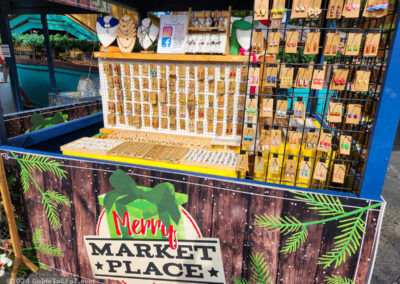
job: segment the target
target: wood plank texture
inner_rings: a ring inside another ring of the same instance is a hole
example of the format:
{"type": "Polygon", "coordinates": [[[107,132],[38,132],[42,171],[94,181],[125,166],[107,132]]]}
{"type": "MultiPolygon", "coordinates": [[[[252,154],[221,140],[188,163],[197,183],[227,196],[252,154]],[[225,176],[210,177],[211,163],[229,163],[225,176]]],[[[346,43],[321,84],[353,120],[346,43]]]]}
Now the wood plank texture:
{"type": "MultiPolygon", "coordinates": [[[[319,257],[333,247],[334,237],[339,233],[337,220],[307,227],[309,233],[306,242],[293,253],[281,253],[285,241],[289,236],[254,226],[255,216],[267,214],[278,217],[292,216],[303,222],[315,221],[323,218],[310,208],[301,200],[296,200],[293,192],[258,185],[194,176],[183,173],[139,168],[134,166],[125,166],[60,158],[51,158],[63,164],[63,169],[68,172],[66,179],[60,180],[50,173],[35,171],[32,176],[43,191],[54,190],[66,196],[71,202],[71,207],[58,205],[61,227],[58,231],[49,225],[42,203],[42,196],[32,182],[26,195],[21,192],[22,201],[20,205],[24,207],[23,211],[28,212],[29,225],[32,233],[39,228],[43,228],[43,237],[46,242],[63,249],[65,257],[57,258],[38,254],[39,260],[62,271],[61,275],[79,280],[93,279],[83,237],[96,234],[96,224],[103,207],[98,204],[98,196],[113,190],[108,179],[117,168],[128,173],[139,186],[152,187],[162,182],[171,182],[177,192],[188,194],[188,203],[183,206],[194,219],[200,228],[203,237],[219,238],[227,283],[232,283],[232,276],[248,279],[250,272],[249,257],[251,252],[262,253],[268,265],[274,283],[323,283],[325,277],[335,273],[343,277],[356,278],[356,283],[365,283],[371,263],[373,249],[376,239],[376,232],[379,209],[371,211],[365,216],[367,227],[362,246],[358,253],[336,269],[331,266],[327,270],[317,263],[319,257]]],[[[352,198],[340,198],[346,212],[369,204],[365,201],[352,198]]],[[[12,157],[4,162],[8,173],[20,178],[20,167],[12,157]]],[[[107,280],[102,282],[113,284],[119,282],[107,280]]],[[[4,154],[12,155],[3,150],[4,154]]]]}

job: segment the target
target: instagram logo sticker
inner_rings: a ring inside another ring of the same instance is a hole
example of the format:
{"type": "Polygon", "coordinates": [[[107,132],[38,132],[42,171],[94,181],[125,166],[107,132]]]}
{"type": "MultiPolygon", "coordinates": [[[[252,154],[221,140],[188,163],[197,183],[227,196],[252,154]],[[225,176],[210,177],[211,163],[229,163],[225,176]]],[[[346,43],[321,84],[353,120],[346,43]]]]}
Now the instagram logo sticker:
{"type": "Polygon", "coordinates": [[[173,28],[170,26],[165,26],[163,29],[162,36],[165,37],[171,37],[172,35],[173,28]]]}

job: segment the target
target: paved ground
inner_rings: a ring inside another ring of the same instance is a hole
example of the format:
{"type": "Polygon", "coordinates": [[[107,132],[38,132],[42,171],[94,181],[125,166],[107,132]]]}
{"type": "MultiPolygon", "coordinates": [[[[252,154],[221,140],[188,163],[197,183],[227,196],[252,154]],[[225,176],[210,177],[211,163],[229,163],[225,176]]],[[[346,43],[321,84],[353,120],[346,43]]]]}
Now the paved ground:
{"type": "MultiPolygon", "coordinates": [[[[372,280],[371,284],[400,284],[400,219],[398,216],[400,213],[400,151],[398,152],[393,152],[387,174],[383,192],[383,196],[387,202],[386,212],[385,213],[378,252],[372,280]]],[[[42,270],[35,274],[31,274],[19,279],[18,284],[22,283],[27,284],[65,284],[76,283],[70,280],[61,277],[46,271],[42,270]]],[[[8,283],[9,274],[0,279],[0,284],[4,284],[8,283]]]]}
{"type": "Polygon", "coordinates": [[[384,216],[382,230],[375,267],[371,283],[376,284],[400,284],[400,220],[399,216],[400,212],[400,152],[393,152],[388,170],[382,195],[387,202],[386,212],[384,216]]]}

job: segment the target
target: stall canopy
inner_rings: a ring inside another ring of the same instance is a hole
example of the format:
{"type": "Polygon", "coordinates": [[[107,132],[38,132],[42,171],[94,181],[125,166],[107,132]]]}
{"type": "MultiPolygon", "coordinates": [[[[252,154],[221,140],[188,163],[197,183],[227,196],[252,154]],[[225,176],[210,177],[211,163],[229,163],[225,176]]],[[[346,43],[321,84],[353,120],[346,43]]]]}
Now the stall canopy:
{"type": "Polygon", "coordinates": [[[253,10],[253,2],[251,1],[236,0],[226,1],[204,0],[200,1],[178,0],[172,0],[168,1],[162,0],[147,1],[139,0],[112,0],[108,2],[115,4],[123,6],[129,8],[134,8],[141,12],[154,11],[182,11],[186,10],[190,7],[194,10],[220,10],[227,9],[228,6],[230,6],[235,10],[253,10]]]}
{"type": "MultiPolygon", "coordinates": [[[[0,31],[3,49],[7,50],[8,56],[5,56],[6,64],[10,71],[10,81],[13,94],[18,111],[23,110],[18,79],[17,68],[15,60],[14,48],[12,42],[10,22],[9,15],[39,14],[44,34],[50,81],[52,91],[56,90],[56,82],[54,72],[53,55],[52,57],[49,35],[49,31],[47,17],[48,14],[79,14],[102,13],[110,13],[110,4],[102,0],[93,1],[91,0],[43,0],[0,0],[0,31]]],[[[4,114],[0,106],[0,117],[4,114]]]]}

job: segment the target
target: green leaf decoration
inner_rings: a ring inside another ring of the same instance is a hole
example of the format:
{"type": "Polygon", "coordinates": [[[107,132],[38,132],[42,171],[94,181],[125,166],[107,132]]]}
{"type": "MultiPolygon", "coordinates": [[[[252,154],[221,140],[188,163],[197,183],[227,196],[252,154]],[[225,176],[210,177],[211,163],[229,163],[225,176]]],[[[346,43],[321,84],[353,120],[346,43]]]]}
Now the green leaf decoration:
{"type": "Polygon", "coordinates": [[[51,271],[51,269],[45,264],[39,261],[38,262],[39,269],[42,269],[47,271],[51,271]]]}
{"type": "Polygon", "coordinates": [[[24,168],[22,168],[20,176],[21,180],[21,182],[23,189],[25,195],[28,191],[30,186],[29,179],[29,172],[24,168]]]}
{"type": "Polygon", "coordinates": [[[38,229],[37,228],[33,234],[32,241],[34,246],[32,247],[21,249],[24,250],[37,250],[42,253],[46,255],[48,255],[56,257],[63,257],[64,255],[63,250],[53,246],[53,245],[45,243],[43,240],[43,232],[42,227],[38,229]]]}
{"type": "Polygon", "coordinates": [[[236,284],[250,284],[252,283],[248,281],[243,279],[244,280],[240,280],[236,278],[233,276],[232,279],[233,283],[236,284]]]}
{"type": "Polygon", "coordinates": [[[296,251],[299,247],[303,246],[308,236],[308,231],[306,227],[307,226],[303,226],[301,231],[296,232],[287,239],[286,240],[283,249],[279,252],[288,253],[292,253],[296,251]]]}
{"type": "Polygon", "coordinates": [[[356,253],[360,246],[360,241],[362,237],[365,232],[365,222],[362,218],[364,214],[364,210],[356,216],[344,219],[339,221],[340,225],[337,227],[341,229],[340,235],[335,236],[334,248],[329,251],[323,255],[319,259],[319,264],[324,265],[324,269],[328,267],[333,263],[334,263],[335,270],[341,264],[346,262],[346,257],[350,258],[354,254],[356,253]]]}
{"type": "Polygon", "coordinates": [[[52,160],[48,157],[35,155],[25,154],[20,158],[16,156],[13,152],[10,152],[20,166],[21,168],[20,176],[21,182],[24,192],[24,194],[28,192],[30,185],[30,180],[42,196],[42,204],[46,212],[47,218],[54,229],[58,229],[61,227],[60,222],[59,213],[57,209],[57,204],[71,206],[66,196],[52,190],[49,190],[45,192],[41,189],[39,185],[33,177],[32,174],[37,170],[43,173],[48,172],[61,179],[67,178],[67,172],[61,168],[63,165],[55,160],[52,160]]]}
{"type": "Polygon", "coordinates": [[[41,228],[35,230],[32,237],[32,241],[34,246],[38,246],[40,242],[41,242],[43,237],[42,238],[43,229],[41,228]]]}
{"type": "Polygon", "coordinates": [[[250,257],[251,261],[251,270],[252,272],[251,279],[254,283],[259,284],[257,283],[267,284],[271,283],[271,277],[269,277],[269,268],[264,258],[262,253],[251,253],[250,257]]]}
{"type": "MultiPolygon", "coordinates": [[[[114,204],[118,214],[122,219],[124,212],[127,212],[127,205],[139,199],[144,200],[153,204],[156,205],[158,217],[167,228],[170,226],[170,219],[177,224],[180,222],[181,216],[179,206],[183,204],[175,193],[174,187],[171,183],[165,182],[157,185],[151,189],[145,189],[136,185],[131,176],[119,169],[110,176],[109,180],[114,189],[105,195],[103,205],[107,212],[110,212],[114,204]]],[[[123,237],[129,237],[127,233],[127,229],[123,228],[121,231],[123,237]]]]}
{"type": "Polygon", "coordinates": [[[323,216],[330,216],[339,215],[345,213],[342,205],[338,197],[327,195],[321,194],[317,194],[302,192],[292,192],[295,196],[296,199],[305,201],[309,209],[318,211],[318,215],[323,216]]]}
{"type": "Polygon", "coordinates": [[[42,195],[42,203],[46,213],[48,219],[51,225],[54,229],[58,229],[61,227],[59,215],[57,209],[57,205],[53,200],[49,199],[46,198],[45,195],[42,195]]]}
{"type": "Polygon", "coordinates": [[[61,112],[57,112],[55,115],[49,118],[46,118],[42,115],[38,113],[34,113],[31,117],[30,120],[31,126],[29,130],[26,132],[31,132],[46,128],[66,122],[68,118],[68,114],[62,114],[61,112]]]}
{"type": "Polygon", "coordinates": [[[328,284],[355,284],[355,283],[352,279],[346,278],[342,278],[341,276],[335,275],[334,275],[327,277],[324,281],[328,284]]]}
{"type": "Polygon", "coordinates": [[[42,173],[44,172],[48,172],[52,173],[59,178],[66,178],[66,175],[67,171],[66,171],[61,168],[62,164],[54,160],[50,160],[50,157],[36,155],[24,154],[22,158],[18,160],[20,160],[30,173],[35,172],[33,171],[38,170],[42,173]]]}
{"type": "Polygon", "coordinates": [[[285,235],[291,233],[300,231],[303,227],[304,225],[296,218],[294,216],[290,217],[287,216],[283,217],[279,216],[279,217],[274,216],[265,214],[266,215],[256,215],[255,218],[255,226],[264,228],[271,231],[276,231],[280,230],[281,233],[285,235]]]}
{"type": "Polygon", "coordinates": [[[250,256],[250,270],[251,272],[250,281],[243,279],[242,280],[238,279],[233,276],[232,281],[236,284],[252,284],[250,283],[259,284],[272,284],[272,281],[270,275],[269,268],[264,258],[262,253],[258,253],[254,254],[253,251],[250,256]]]}
{"type": "Polygon", "coordinates": [[[47,196],[55,202],[55,203],[65,205],[71,206],[70,201],[63,195],[55,191],[49,190],[45,192],[46,196],[47,196]]]}

